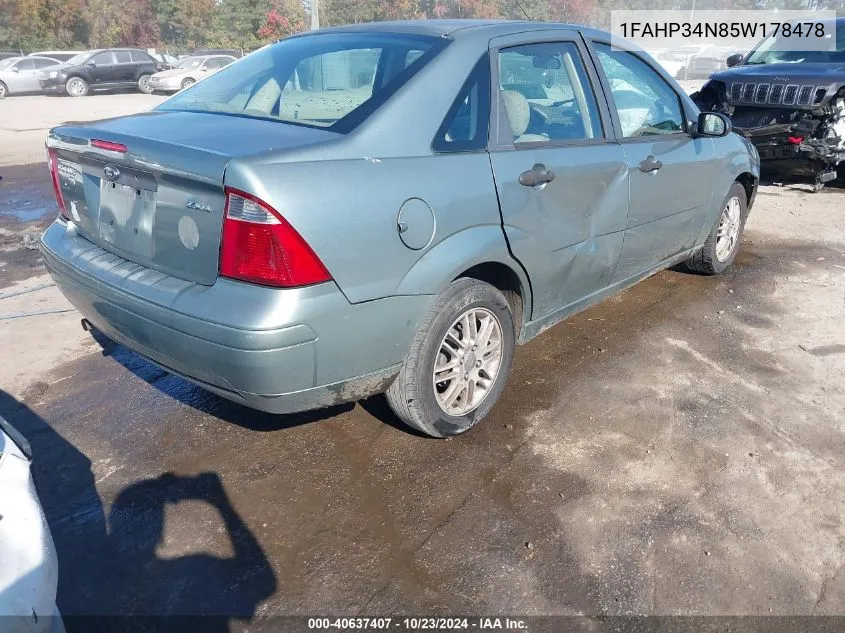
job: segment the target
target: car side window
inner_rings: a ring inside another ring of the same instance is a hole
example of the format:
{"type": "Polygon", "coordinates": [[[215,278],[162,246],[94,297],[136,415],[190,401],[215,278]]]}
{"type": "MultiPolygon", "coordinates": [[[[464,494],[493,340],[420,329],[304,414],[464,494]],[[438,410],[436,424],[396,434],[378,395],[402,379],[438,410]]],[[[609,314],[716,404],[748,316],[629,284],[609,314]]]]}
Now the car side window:
{"type": "Polygon", "coordinates": [[[549,143],[602,138],[601,122],[596,100],[577,46],[574,42],[547,42],[517,46],[501,49],[498,54],[499,70],[499,97],[512,131],[514,143],[549,143]]]}
{"type": "Polygon", "coordinates": [[[35,64],[34,60],[30,59],[23,59],[18,62],[14,67],[20,72],[34,70],[35,68],[35,64]]]}
{"type": "Polygon", "coordinates": [[[132,58],[129,51],[116,51],[115,53],[116,63],[132,63],[132,58]]]}
{"type": "MultiPolygon", "coordinates": [[[[150,56],[145,53],[141,51],[136,51],[128,51],[131,56],[131,61],[137,63],[144,63],[154,61],[150,56]]],[[[119,52],[118,54],[118,61],[120,62],[119,52]]]]}
{"type": "Polygon", "coordinates": [[[114,64],[114,53],[110,52],[102,52],[97,54],[91,58],[90,62],[95,64],[99,66],[103,66],[110,65],[114,64]]]}
{"type": "Polygon", "coordinates": [[[632,53],[620,50],[613,50],[609,44],[597,43],[595,46],[599,62],[608,81],[612,97],[619,119],[623,137],[629,138],[685,132],[685,119],[679,96],[669,84],[646,62],[632,53]]]}
{"type": "Polygon", "coordinates": [[[432,148],[437,152],[459,152],[481,150],[487,147],[490,112],[490,80],[489,59],[486,54],[473,70],[449,110],[432,144],[432,148]]]}
{"type": "Polygon", "coordinates": [[[56,65],[57,63],[55,60],[39,58],[34,60],[35,66],[36,69],[45,68],[49,66],[56,65]]]}

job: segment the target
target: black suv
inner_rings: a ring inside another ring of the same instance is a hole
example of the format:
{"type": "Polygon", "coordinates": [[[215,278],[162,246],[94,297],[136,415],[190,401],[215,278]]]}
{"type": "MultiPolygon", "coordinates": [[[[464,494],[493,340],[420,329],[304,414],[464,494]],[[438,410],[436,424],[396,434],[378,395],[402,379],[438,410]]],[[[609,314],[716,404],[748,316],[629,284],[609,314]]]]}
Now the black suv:
{"type": "Polygon", "coordinates": [[[89,51],[77,54],[66,62],[43,70],[38,76],[43,91],[49,93],[66,94],[76,97],[87,95],[91,91],[135,87],[140,91],[148,94],[152,92],[149,80],[150,76],[164,68],[157,61],[144,51],[137,49],[116,48],[89,51]]]}
{"type": "Polygon", "coordinates": [[[764,169],[784,176],[796,175],[812,177],[817,192],[825,183],[836,178],[836,166],[845,160],[845,18],[838,18],[835,23],[827,22],[828,26],[835,27],[836,51],[779,51],[771,38],[764,40],[746,57],[734,54],[726,60],[730,68],[712,75],[709,81],[691,97],[701,110],[721,112],[730,115],[734,130],[746,135],[758,149],[764,169]]]}

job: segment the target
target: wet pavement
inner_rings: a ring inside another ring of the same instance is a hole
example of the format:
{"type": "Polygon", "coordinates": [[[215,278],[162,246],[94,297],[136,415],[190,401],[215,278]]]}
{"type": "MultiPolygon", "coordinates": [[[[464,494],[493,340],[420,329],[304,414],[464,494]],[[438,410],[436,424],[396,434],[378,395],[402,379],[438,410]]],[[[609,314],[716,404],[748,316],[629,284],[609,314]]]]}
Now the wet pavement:
{"type": "MultiPolygon", "coordinates": [[[[35,449],[34,477],[60,557],[59,607],[65,615],[219,613],[237,627],[285,614],[725,614],[845,614],[845,385],[842,379],[845,252],[842,241],[841,191],[809,196],[770,189],[760,196],[740,258],[727,274],[713,278],[667,270],[552,329],[518,350],[506,393],[487,420],[465,436],[445,441],[426,439],[402,427],[381,398],[296,416],[270,416],[222,400],[147,363],[124,348],[98,337],[89,354],[54,367],[17,398],[0,389],[0,412],[29,438],[35,449]],[[813,222],[818,235],[798,240],[798,227],[813,222]],[[790,208],[772,206],[783,195],[793,196],[790,208]],[[834,209],[823,216],[810,207],[821,202],[834,209]]],[[[43,171],[28,167],[5,170],[0,220],[5,235],[40,228],[39,203],[51,194],[43,171]]],[[[3,253],[6,280],[28,275],[32,254],[17,262],[3,253]]],[[[85,623],[69,618],[69,630],[86,630],[85,623]]]]}

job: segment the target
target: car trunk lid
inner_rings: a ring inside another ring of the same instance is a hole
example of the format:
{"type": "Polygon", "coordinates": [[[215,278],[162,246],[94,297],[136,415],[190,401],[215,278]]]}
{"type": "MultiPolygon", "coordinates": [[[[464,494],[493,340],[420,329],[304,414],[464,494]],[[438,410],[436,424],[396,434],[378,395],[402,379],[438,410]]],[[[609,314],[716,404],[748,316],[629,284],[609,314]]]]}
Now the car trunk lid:
{"type": "Polygon", "coordinates": [[[227,163],[234,158],[302,147],[335,139],[338,135],[331,132],[257,119],[196,112],[152,112],[79,126],[71,124],[51,130],[47,146],[55,152],[60,188],[67,212],[80,235],[99,246],[135,263],[187,280],[209,285],[216,281],[224,208],[224,177],[227,163]],[[125,151],[102,149],[96,140],[125,146],[125,151]]]}

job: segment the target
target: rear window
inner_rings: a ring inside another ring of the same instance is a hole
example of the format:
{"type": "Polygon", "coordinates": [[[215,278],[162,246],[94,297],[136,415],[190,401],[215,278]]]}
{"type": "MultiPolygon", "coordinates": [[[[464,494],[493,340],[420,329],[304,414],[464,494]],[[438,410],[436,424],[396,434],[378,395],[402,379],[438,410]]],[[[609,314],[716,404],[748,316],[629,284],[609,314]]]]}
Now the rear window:
{"type": "Polygon", "coordinates": [[[259,50],[178,94],[155,109],[162,111],[184,111],[209,112],[273,120],[304,126],[324,128],[343,133],[350,131],[364,120],[438,53],[447,43],[443,38],[377,33],[331,33],[290,38],[259,50]]]}

